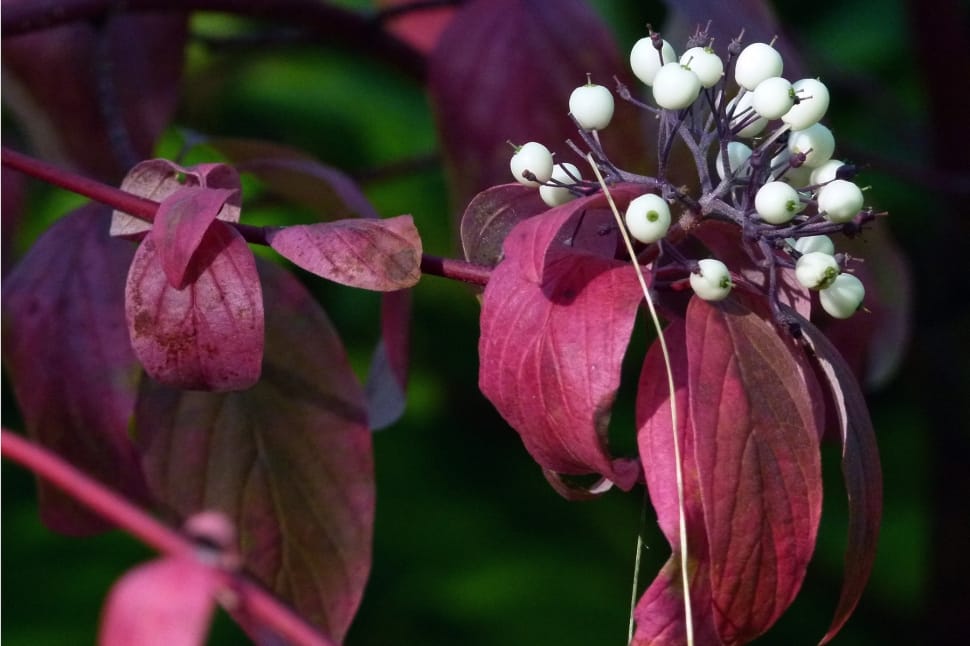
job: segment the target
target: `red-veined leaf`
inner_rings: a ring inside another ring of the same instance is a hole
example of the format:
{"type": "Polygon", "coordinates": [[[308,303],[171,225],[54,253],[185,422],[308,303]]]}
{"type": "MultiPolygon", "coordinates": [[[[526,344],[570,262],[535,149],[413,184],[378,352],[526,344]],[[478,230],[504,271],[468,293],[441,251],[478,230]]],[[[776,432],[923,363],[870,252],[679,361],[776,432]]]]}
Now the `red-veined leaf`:
{"type": "Polygon", "coordinates": [[[186,286],[192,258],[198,249],[207,230],[227,201],[236,191],[228,189],[214,189],[191,186],[181,188],[162,200],[157,211],[151,232],[152,239],[169,283],[174,289],[181,289],[186,286]]]}
{"type": "Polygon", "coordinates": [[[377,220],[346,220],[308,225],[297,225],[274,230],[266,236],[270,246],[280,254],[300,267],[317,275],[348,286],[381,291],[391,291],[413,286],[420,278],[421,240],[410,216],[405,215],[393,218],[377,220]]]}
{"type": "Polygon", "coordinates": [[[138,566],[127,573],[115,583],[106,601],[99,633],[98,646],[199,646],[205,643],[215,606],[215,595],[219,584],[216,571],[198,561],[182,557],[166,557],[138,566]]]}
{"type": "Polygon", "coordinates": [[[241,236],[226,223],[212,222],[191,262],[186,279],[188,286],[180,290],[169,285],[152,236],[145,238],[139,246],[128,274],[125,309],[132,348],[149,375],[162,383],[179,388],[213,390],[236,390],[251,387],[259,379],[263,345],[263,302],[253,254],[241,236]]]}
{"type": "Polygon", "coordinates": [[[733,299],[717,306],[693,297],[687,311],[686,337],[690,409],[698,477],[709,546],[712,597],[718,633],[726,643],[746,643],[768,629],[788,606],[800,588],[814,547],[821,510],[820,435],[823,422],[820,406],[821,392],[808,366],[772,324],[733,299]]]}
{"type": "MultiPolygon", "coordinates": [[[[518,224],[504,241],[505,258],[493,271],[484,293],[481,320],[479,387],[520,436],[531,455],[544,469],[567,475],[598,473],[624,488],[630,487],[639,475],[637,465],[610,457],[606,441],[610,412],[620,381],[620,367],[642,296],[633,268],[603,251],[615,251],[616,230],[602,194],[574,201],[518,224]]],[[[629,200],[632,190],[618,187],[615,198],[629,200]]]]}
{"type": "MultiPolygon", "coordinates": [[[[225,202],[217,217],[228,222],[239,222],[241,206],[241,181],[235,169],[225,164],[201,164],[190,167],[184,167],[165,159],[150,159],[137,164],[127,174],[121,184],[121,189],[137,196],[161,202],[183,188],[194,187],[217,189],[227,189],[234,192],[225,202]]],[[[110,233],[114,236],[137,238],[152,228],[150,223],[117,210],[113,214],[110,233]]]]}
{"type": "MultiPolygon", "coordinates": [[[[568,100],[571,92],[591,75],[593,81],[612,88],[614,75],[625,81],[632,78],[606,27],[586,3],[579,0],[558,0],[554,9],[540,0],[476,0],[463,4],[442,35],[429,58],[429,88],[455,197],[462,205],[485,188],[510,181],[510,141],[520,144],[533,140],[543,142],[554,151],[567,152],[566,139],[576,138],[577,128],[568,115],[568,100]]],[[[624,169],[641,169],[644,158],[638,111],[619,102],[610,126],[599,134],[613,161],[624,169]]]]}
{"type": "Polygon", "coordinates": [[[44,158],[65,162],[86,174],[114,184],[135,160],[149,156],[159,135],[168,126],[177,105],[186,40],[186,15],[175,11],[151,13],[107,12],[100,21],[83,21],[3,39],[4,103],[12,108],[44,158]]]}
{"type": "Polygon", "coordinates": [[[849,503],[849,518],[848,541],[845,556],[845,577],[838,605],[831,625],[821,643],[827,643],[835,636],[855,609],[869,576],[875,559],[882,508],[882,478],[877,444],[863,393],[852,371],[831,342],[813,325],[802,319],[802,332],[812,351],[813,358],[827,382],[829,393],[838,420],[842,447],[842,467],[849,503]]]}
{"type": "Polygon", "coordinates": [[[266,304],[266,349],[261,380],[249,390],[229,393],[184,392],[144,381],[140,395],[136,423],[138,438],[145,448],[146,468],[151,486],[167,507],[186,517],[203,508],[226,512],[238,528],[244,567],[289,602],[306,618],[336,640],[341,640],[359,603],[369,570],[374,507],[373,466],[364,395],[351,369],[340,339],[323,311],[293,276],[272,264],[260,264],[266,304]]]}
{"type": "Polygon", "coordinates": [[[465,257],[468,261],[487,266],[494,266],[502,257],[502,244],[511,229],[525,218],[544,212],[549,208],[542,200],[536,189],[516,183],[494,186],[478,194],[466,207],[460,223],[460,233],[465,257]]]}
{"type": "MultiPolygon", "coordinates": [[[[137,502],[146,502],[148,496],[137,453],[128,436],[129,421],[134,408],[136,385],[140,372],[124,324],[124,277],[134,252],[130,243],[108,237],[109,212],[101,206],[89,205],[63,217],[43,234],[3,283],[3,358],[30,436],[86,473],[137,502]]],[[[89,534],[109,527],[104,520],[43,480],[38,483],[41,519],[52,529],[69,534],[89,534]]]]}

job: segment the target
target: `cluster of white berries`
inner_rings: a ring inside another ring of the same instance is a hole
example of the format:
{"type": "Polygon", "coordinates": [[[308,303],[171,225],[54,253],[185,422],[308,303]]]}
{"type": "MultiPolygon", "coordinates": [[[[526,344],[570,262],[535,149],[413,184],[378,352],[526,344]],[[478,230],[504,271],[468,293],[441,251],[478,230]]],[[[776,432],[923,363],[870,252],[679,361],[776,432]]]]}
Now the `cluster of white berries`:
{"type": "MultiPolygon", "coordinates": [[[[848,318],[860,307],[865,287],[853,274],[844,272],[844,256],[836,256],[829,233],[857,220],[864,207],[863,190],[851,180],[852,170],[834,157],[835,141],[832,131],[820,122],[829,107],[829,91],[821,81],[810,77],[792,82],[782,76],[784,65],[780,53],[770,44],[758,42],[734,48],[726,63],[710,46],[694,46],[678,57],[673,47],[654,33],[637,41],[629,55],[633,74],[649,88],[659,109],[646,108],[682,123],[691,109],[707,109],[723,126],[704,144],[716,149],[711,161],[722,184],[709,189],[733,209],[728,216],[759,235],[793,260],[779,261],[783,267],[794,265],[796,279],[807,288],[819,291],[822,308],[836,318],[848,318]],[[732,71],[739,92],[728,100],[726,70],[732,71]]],[[[512,175],[523,184],[538,187],[543,201],[551,207],[563,204],[590,187],[574,164],[554,163],[551,151],[540,143],[530,142],[517,148],[511,160],[512,175]]],[[[672,221],[669,197],[687,202],[672,186],[661,185],[660,194],[647,193],[631,201],[624,216],[630,236],[647,245],[666,237],[672,221]]],[[[614,97],[608,88],[590,81],[574,90],[569,99],[569,111],[587,142],[596,141],[596,132],[608,126],[614,114],[614,97]]],[[[731,273],[723,262],[709,257],[691,265],[690,286],[699,297],[709,300],[725,299],[732,287],[731,273]]]]}

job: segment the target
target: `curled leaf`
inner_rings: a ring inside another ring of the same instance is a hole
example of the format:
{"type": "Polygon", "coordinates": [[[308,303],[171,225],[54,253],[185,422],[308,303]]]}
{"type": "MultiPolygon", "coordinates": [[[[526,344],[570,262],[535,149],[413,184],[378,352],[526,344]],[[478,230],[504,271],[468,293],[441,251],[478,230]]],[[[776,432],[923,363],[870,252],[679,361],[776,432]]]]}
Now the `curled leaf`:
{"type": "Polygon", "coordinates": [[[346,220],[308,225],[296,225],[275,230],[267,235],[270,246],[280,254],[300,267],[317,275],[348,286],[381,291],[391,291],[413,286],[420,279],[421,241],[411,217],[406,215],[382,220],[346,220]]]}
{"type": "Polygon", "coordinates": [[[149,375],[164,384],[185,389],[236,390],[251,387],[259,379],[263,347],[263,302],[253,254],[239,234],[225,223],[214,222],[207,230],[189,265],[185,278],[188,287],[176,289],[169,284],[153,237],[147,237],[138,248],[128,274],[125,311],[132,348],[149,375]]]}
{"type": "Polygon", "coordinates": [[[502,256],[502,244],[513,227],[526,218],[543,212],[550,208],[543,202],[536,189],[516,183],[499,185],[489,188],[475,196],[465,209],[460,225],[460,234],[465,257],[468,261],[487,266],[493,266],[498,263],[502,256]]]}

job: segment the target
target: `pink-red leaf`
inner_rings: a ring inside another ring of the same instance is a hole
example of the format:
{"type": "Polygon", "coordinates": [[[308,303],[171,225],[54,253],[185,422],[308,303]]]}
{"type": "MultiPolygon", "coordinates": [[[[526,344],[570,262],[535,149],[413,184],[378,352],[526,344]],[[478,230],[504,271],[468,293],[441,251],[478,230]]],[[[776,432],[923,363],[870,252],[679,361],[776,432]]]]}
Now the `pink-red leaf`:
{"type": "Polygon", "coordinates": [[[3,39],[4,103],[11,106],[44,158],[60,161],[104,181],[117,182],[134,160],[149,156],[160,133],[168,126],[178,102],[178,89],[186,44],[186,15],[173,10],[160,13],[116,12],[107,12],[100,21],[83,21],[3,39]],[[8,81],[17,86],[17,91],[9,91],[8,81]]]}
{"type": "Polygon", "coordinates": [[[236,191],[228,189],[213,189],[191,186],[181,188],[162,200],[157,211],[152,228],[151,236],[169,284],[177,290],[186,286],[192,258],[198,249],[207,230],[227,201],[236,191]]]}
{"type": "Polygon", "coordinates": [[[297,225],[275,230],[266,236],[271,247],[298,266],[317,275],[348,286],[381,291],[391,291],[413,286],[420,279],[421,241],[410,215],[380,220],[347,220],[309,225],[297,225]]]}
{"type": "MultiPolygon", "coordinates": [[[[218,189],[227,189],[234,192],[227,199],[217,215],[219,219],[229,222],[239,222],[241,206],[241,183],[238,174],[232,167],[225,164],[202,164],[190,167],[184,167],[165,159],[150,159],[137,164],[127,174],[121,184],[121,189],[138,196],[160,202],[184,188],[195,187],[218,189]]],[[[117,210],[113,214],[110,235],[136,238],[152,228],[152,224],[117,210]]]]}
{"type": "Polygon", "coordinates": [[[502,244],[511,229],[523,219],[546,211],[549,207],[543,202],[536,189],[516,183],[494,186],[478,194],[466,207],[460,223],[460,234],[465,257],[468,261],[487,266],[494,266],[502,258],[502,244]]]}
{"type": "Polygon", "coordinates": [[[131,343],[136,355],[150,376],[165,384],[179,388],[213,390],[236,390],[251,387],[259,379],[263,345],[263,302],[253,254],[241,236],[227,224],[212,222],[191,262],[186,279],[188,286],[181,290],[173,288],[167,280],[153,237],[147,237],[138,248],[128,274],[125,309],[131,343]]]}
{"type": "Polygon", "coordinates": [[[849,503],[849,517],[848,542],[845,555],[845,577],[838,605],[831,625],[821,643],[827,643],[835,636],[855,609],[869,576],[875,559],[882,508],[882,476],[875,435],[862,391],[851,370],[832,343],[816,328],[803,319],[802,330],[821,373],[825,378],[838,421],[842,447],[842,467],[849,503]]]}
{"type": "Polygon", "coordinates": [[[718,307],[693,297],[687,311],[686,336],[690,409],[697,471],[709,547],[710,576],[717,629],[725,643],[746,643],[767,630],[789,605],[800,588],[814,545],[821,512],[821,484],[819,438],[821,425],[820,390],[807,365],[773,325],[739,303],[730,300],[718,307]]]}
{"type": "Polygon", "coordinates": [[[205,643],[215,605],[215,593],[218,587],[217,572],[195,560],[182,557],[166,557],[135,567],[115,583],[106,601],[99,634],[98,646],[199,646],[205,643]]]}
{"type": "MultiPolygon", "coordinates": [[[[586,81],[586,73],[590,73],[593,81],[612,87],[614,75],[624,80],[631,78],[607,28],[586,3],[579,0],[558,0],[553,11],[547,2],[536,0],[476,0],[463,4],[442,35],[429,58],[429,90],[456,199],[463,205],[484,188],[510,181],[508,140],[520,144],[532,140],[544,142],[553,150],[566,153],[565,139],[576,137],[576,128],[566,108],[571,91],[586,81]]],[[[638,111],[619,104],[610,127],[600,133],[613,161],[623,168],[639,168],[644,158],[638,111]]]]}
{"type": "MultiPolygon", "coordinates": [[[[70,213],[53,225],[36,243],[3,283],[3,356],[29,436],[111,488],[123,492],[135,502],[147,502],[147,493],[138,455],[127,434],[139,371],[124,324],[124,277],[133,254],[131,244],[108,237],[109,212],[102,207],[91,205],[70,213]]],[[[41,520],[52,529],[71,534],[87,534],[107,528],[106,522],[42,479],[38,484],[41,520]]]]}
{"type": "Polygon", "coordinates": [[[406,390],[408,379],[409,339],[411,304],[411,293],[408,289],[381,294],[381,338],[373,353],[365,387],[367,399],[368,418],[372,430],[379,430],[392,424],[403,414],[406,404],[406,390]]]}
{"type": "Polygon", "coordinates": [[[260,265],[266,302],[266,349],[262,379],[248,391],[221,394],[179,391],[144,381],[135,422],[139,439],[145,448],[147,472],[151,486],[166,506],[186,518],[201,509],[221,510],[232,519],[240,532],[240,551],[246,569],[287,600],[310,621],[339,642],[358,606],[369,570],[374,507],[373,466],[364,395],[354,375],[340,341],[326,315],[294,277],[274,265],[260,265]]]}
{"type": "Polygon", "coordinates": [[[602,194],[567,204],[516,225],[504,243],[505,259],[495,268],[484,293],[481,321],[479,387],[514,429],[518,431],[527,449],[544,469],[568,475],[597,473],[627,489],[638,477],[637,466],[611,457],[605,442],[611,409],[620,380],[620,367],[642,296],[632,267],[601,252],[615,249],[615,229],[607,236],[612,216],[605,208],[602,194]]]}
{"type": "Polygon", "coordinates": [[[393,33],[416,49],[426,54],[432,50],[440,37],[442,32],[455,15],[456,10],[455,6],[426,7],[408,11],[408,5],[414,4],[412,0],[378,0],[378,5],[386,10],[391,10],[399,6],[404,6],[405,11],[387,20],[387,28],[393,33]]]}

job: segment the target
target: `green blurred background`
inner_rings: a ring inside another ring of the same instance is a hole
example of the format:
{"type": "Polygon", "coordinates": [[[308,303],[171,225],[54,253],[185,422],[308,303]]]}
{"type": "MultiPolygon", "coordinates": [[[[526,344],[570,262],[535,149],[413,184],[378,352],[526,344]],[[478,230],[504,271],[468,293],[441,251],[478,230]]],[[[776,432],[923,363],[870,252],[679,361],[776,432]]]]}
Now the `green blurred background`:
{"type": "MultiPolygon", "coordinates": [[[[477,302],[471,289],[443,279],[427,276],[415,290],[409,406],[403,420],[375,435],[378,502],[372,576],[347,644],[621,644],[626,638],[636,532],[640,524],[642,492],[612,492],[594,503],[567,503],[551,490],[519,441],[477,390],[477,302]]],[[[413,213],[429,254],[456,256],[453,223],[461,205],[450,205],[444,174],[435,160],[436,134],[423,89],[417,83],[351,53],[316,45],[237,48],[231,40],[254,24],[217,15],[199,15],[192,24],[205,39],[192,45],[179,126],[210,134],[260,137],[305,149],[326,162],[363,177],[368,195],[384,216],[413,213]],[[373,173],[404,159],[418,161],[406,174],[373,173]]],[[[872,204],[891,211],[890,228],[914,260],[917,279],[934,273],[922,260],[933,255],[933,218],[947,218],[946,195],[908,177],[911,167],[931,166],[930,108],[909,28],[911,15],[904,2],[853,0],[806,9],[805,2],[777,3],[784,24],[813,71],[833,84],[833,105],[828,120],[840,142],[859,161],[874,160],[864,178],[872,204]]],[[[939,563],[941,521],[960,498],[938,481],[950,451],[965,447],[967,400],[958,398],[966,383],[965,342],[951,351],[958,365],[946,368],[956,428],[940,429],[942,415],[925,392],[926,376],[938,368],[923,355],[909,355],[897,378],[870,397],[885,472],[885,515],[876,568],[860,607],[835,643],[850,645],[961,642],[960,634],[927,639],[925,630],[949,585],[939,563]]],[[[102,600],[114,579],[152,554],[121,533],[73,540],[47,532],[37,521],[32,476],[6,461],[2,467],[3,641],[8,646],[31,646],[93,643],[102,600]]],[[[800,596],[777,626],[759,644],[811,644],[825,632],[839,593],[846,511],[835,446],[826,450],[826,501],[816,557],[800,596]]],[[[343,334],[361,376],[378,332],[378,297],[307,278],[343,334]]],[[[661,3],[598,1],[594,3],[626,52],[648,22],[661,25],[665,11],[661,3]]],[[[958,302],[942,315],[917,314],[915,339],[966,338],[967,306],[958,302]]],[[[34,184],[29,195],[35,224],[21,244],[78,199],[34,184]]],[[[248,183],[246,219],[255,224],[306,217],[266,202],[257,183],[248,183]]],[[[668,550],[648,513],[641,588],[667,558],[668,550]]],[[[244,640],[227,618],[219,616],[211,643],[230,644],[244,640]]],[[[183,139],[174,128],[159,147],[161,155],[175,155],[183,139]]],[[[5,383],[3,424],[16,426],[16,411],[5,383]]],[[[966,551],[970,526],[948,538],[966,551]]],[[[616,425],[631,421],[628,402],[618,415],[616,425]]],[[[933,306],[935,296],[918,296],[920,307],[933,306]]],[[[189,160],[201,161],[209,153],[196,150],[189,160]]]]}

